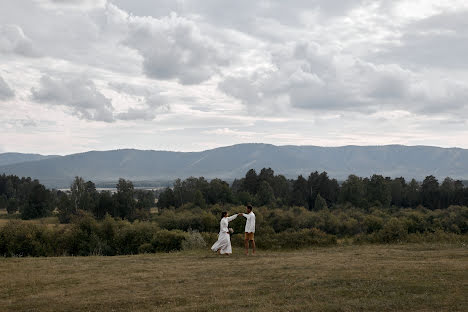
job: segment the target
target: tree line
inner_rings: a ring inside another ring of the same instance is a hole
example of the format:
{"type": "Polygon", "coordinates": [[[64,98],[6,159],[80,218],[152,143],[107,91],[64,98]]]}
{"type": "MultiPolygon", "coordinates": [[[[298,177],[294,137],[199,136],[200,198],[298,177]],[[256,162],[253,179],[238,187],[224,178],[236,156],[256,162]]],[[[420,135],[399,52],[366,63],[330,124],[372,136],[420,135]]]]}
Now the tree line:
{"type": "Polygon", "coordinates": [[[98,192],[95,185],[92,181],[86,181],[80,177],[76,177],[70,187],[70,192],[65,192],[58,190],[48,189],[37,180],[29,178],[20,178],[16,176],[2,174],[0,178],[0,208],[6,208],[9,214],[20,213],[22,219],[35,219],[49,216],[55,211],[61,223],[69,223],[72,217],[82,212],[88,212],[98,219],[103,219],[107,214],[115,218],[132,220],[139,219],[143,220],[148,219],[150,208],[155,206],[155,193],[147,190],[136,190],[131,181],[120,179],[116,185],[117,192],[113,193],[109,191],[98,192]]]}
{"type": "Polygon", "coordinates": [[[400,207],[405,208],[422,206],[431,210],[445,209],[452,205],[468,206],[468,189],[462,181],[445,178],[441,183],[432,175],[428,176],[420,183],[414,179],[407,181],[402,177],[394,179],[377,174],[363,178],[352,174],[340,184],[336,179],[329,178],[326,172],[313,172],[306,178],[300,174],[296,179],[288,179],[281,174],[276,175],[271,168],[263,168],[258,174],[254,169],[250,169],[243,178],[235,180],[230,184],[220,179],[207,180],[203,177],[191,177],[184,180],[177,179],[172,186],[158,192],[135,189],[131,180],[119,179],[115,194],[109,191],[97,192],[95,183],[76,177],[70,187],[70,193],[54,190],[49,190],[37,180],[9,175],[0,175],[0,208],[6,208],[10,215],[19,211],[23,219],[33,219],[48,216],[55,210],[62,223],[68,223],[72,217],[82,211],[87,211],[100,220],[107,214],[115,218],[134,220],[148,220],[150,208],[155,206],[155,200],[158,196],[157,207],[161,209],[176,208],[186,205],[192,205],[204,209],[208,206],[216,204],[223,206],[227,204],[265,206],[273,208],[292,207],[296,206],[317,211],[339,205],[348,204],[355,207],[367,209],[371,207],[400,207]]]}
{"type": "Polygon", "coordinates": [[[423,206],[432,210],[439,209],[445,209],[452,205],[468,205],[468,187],[464,187],[463,181],[446,178],[441,183],[432,175],[428,176],[420,183],[414,179],[407,181],[402,177],[393,179],[376,174],[368,178],[364,178],[352,175],[340,184],[336,179],[329,178],[326,172],[313,172],[306,178],[300,174],[296,179],[288,179],[282,175],[276,175],[271,168],[263,168],[258,174],[254,169],[250,169],[243,178],[234,180],[232,185],[219,179],[208,181],[204,177],[196,178],[192,177],[184,180],[179,179],[175,181],[173,188],[166,188],[159,196],[158,207],[163,208],[173,207],[177,208],[188,203],[192,203],[202,208],[208,204],[244,204],[251,203],[257,206],[283,207],[300,206],[310,210],[319,210],[339,204],[348,203],[355,207],[368,208],[373,206],[384,207],[412,207],[423,206]]]}

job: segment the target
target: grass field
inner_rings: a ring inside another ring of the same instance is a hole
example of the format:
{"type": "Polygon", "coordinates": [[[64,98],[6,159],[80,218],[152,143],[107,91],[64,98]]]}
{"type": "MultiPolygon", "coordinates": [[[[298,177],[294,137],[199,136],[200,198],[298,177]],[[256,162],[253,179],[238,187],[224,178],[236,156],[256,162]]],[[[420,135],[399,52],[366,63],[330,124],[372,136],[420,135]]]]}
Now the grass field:
{"type": "Polygon", "coordinates": [[[260,251],[256,257],[243,256],[241,250],[235,250],[233,257],[218,256],[205,251],[181,252],[176,253],[110,257],[5,258],[0,258],[0,311],[363,311],[466,311],[468,304],[468,250],[466,246],[444,245],[358,245],[310,249],[301,251],[267,252],[260,251]]]}

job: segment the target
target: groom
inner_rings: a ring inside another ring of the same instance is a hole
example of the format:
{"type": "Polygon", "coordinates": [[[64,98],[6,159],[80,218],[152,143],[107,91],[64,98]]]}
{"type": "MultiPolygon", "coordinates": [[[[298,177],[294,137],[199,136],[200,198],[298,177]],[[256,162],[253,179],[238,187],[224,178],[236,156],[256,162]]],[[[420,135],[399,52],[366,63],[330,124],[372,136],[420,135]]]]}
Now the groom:
{"type": "Polygon", "coordinates": [[[247,208],[247,213],[240,213],[237,215],[242,216],[240,215],[244,216],[247,220],[246,219],[245,232],[245,254],[248,255],[249,253],[249,240],[252,244],[252,253],[254,256],[255,252],[255,243],[254,239],[255,227],[255,215],[252,210],[252,206],[251,205],[247,205],[246,210],[247,208]]]}

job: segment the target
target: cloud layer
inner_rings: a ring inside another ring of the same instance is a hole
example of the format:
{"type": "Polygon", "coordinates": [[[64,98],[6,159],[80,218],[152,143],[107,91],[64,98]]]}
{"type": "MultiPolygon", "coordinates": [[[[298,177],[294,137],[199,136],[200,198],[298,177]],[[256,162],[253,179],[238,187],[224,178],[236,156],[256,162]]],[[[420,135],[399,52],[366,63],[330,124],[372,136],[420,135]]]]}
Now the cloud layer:
{"type": "Polygon", "coordinates": [[[80,150],[128,147],[180,150],[195,150],[243,142],[264,142],[278,144],[344,145],[349,144],[419,144],[466,147],[468,107],[468,67],[465,59],[468,52],[468,4],[461,0],[441,1],[431,0],[357,0],[342,2],[321,0],[267,1],[233,1],[197,0],[178,1],[88,0],[17,0],[0,3],[0,55],[3,61],[0,70],[0,114],[2,147],[7,150],[63,153],[80,150]],[[50,137],[49,133],[63,133],[61,137],[50,137]]]}

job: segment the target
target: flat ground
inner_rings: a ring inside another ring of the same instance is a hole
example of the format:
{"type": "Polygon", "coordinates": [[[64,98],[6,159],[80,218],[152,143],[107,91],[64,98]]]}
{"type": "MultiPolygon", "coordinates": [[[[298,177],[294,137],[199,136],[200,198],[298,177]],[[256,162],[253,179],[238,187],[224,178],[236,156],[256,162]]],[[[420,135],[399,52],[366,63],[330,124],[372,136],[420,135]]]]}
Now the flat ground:
{"type": "Polygon", "coordinates": [[[231,257],[214,255],[206,251],[183,252],[163,254],[109,257],[6,258],[0,258],[0,311],[364,311],[468,311],[468,250],[466,246],[434,245],[375,245],[330,247],[295,251],[272,252],[260,251],[256,257],[244,257],[241,250],[234,250],[235,254],[231,257]]]}

